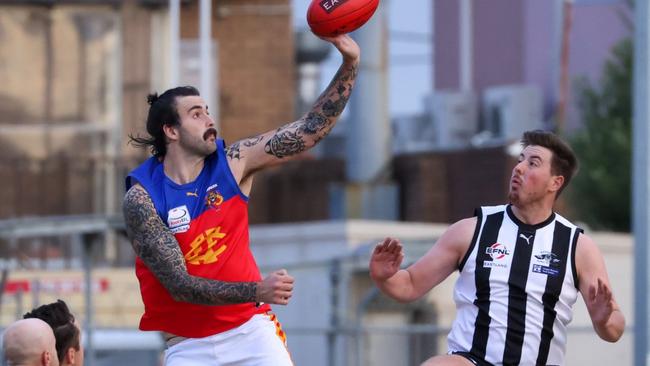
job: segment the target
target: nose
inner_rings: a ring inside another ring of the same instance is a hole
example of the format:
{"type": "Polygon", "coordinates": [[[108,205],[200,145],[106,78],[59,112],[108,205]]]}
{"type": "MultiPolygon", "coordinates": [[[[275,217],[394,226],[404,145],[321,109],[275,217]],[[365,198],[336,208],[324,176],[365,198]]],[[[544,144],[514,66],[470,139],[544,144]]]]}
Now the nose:
{"type": "Polygon", "coordinates": [[[207,119],[206,121],[207,127],[212,128],[216,127],[215,126],[215,123],[211,115],[207,115],[207,119]]]}
{"type": "Polygon", "coordinates": [[[514,168],[513,171],[515,173],[519,174],[519,175],[524,172],[523,171],[525,167],[525,160],[522,161],[517,163],[514,168]]]}

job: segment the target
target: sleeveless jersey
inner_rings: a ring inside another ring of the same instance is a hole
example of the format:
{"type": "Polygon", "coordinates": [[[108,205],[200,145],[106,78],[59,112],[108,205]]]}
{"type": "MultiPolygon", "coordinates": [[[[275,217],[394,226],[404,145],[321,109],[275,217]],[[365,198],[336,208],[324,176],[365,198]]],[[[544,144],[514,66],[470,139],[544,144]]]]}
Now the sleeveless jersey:
{"type": "MultiPolygon", "coordinates": [[[[223,140],[217,139],[217,151],[205,158],[204,167],[195,181],[180,186],[164,175],[163,164],[153,156],[130,173],[126,179],[127,190],[135,183],[141,184],[151,197],[158,215],[174,235],[184,256],[188,273],[193,276],[228,282],[250,282],[261,281],[261,275],[249,247],[247,198],[241,191],[227,163],[223,140]]],[[[219,306],[201,305],[175,301],[138,256],[135,266],[145,310],[140,322],[140,329],[162,331],[185,337],[198,338],[216,334],[236,327],[248,321],[253,315],[271,310],[268,305],[257,306],[253,303],[219,306]]]]}
{"type": "Polygon", "coordinates": [[[510,205],[483,207],[477,211],[478,221],[472,242],[460,266],[460,276],[455,286],[454,294],[457,310],[457,316],[448,337],[449,351],[468,352],[474,356],[496,365],[563,365],[566,341],[566,327],[572,319],[572,307],[577,298],[578,284],[575,266],[575,250],[577,239],[582,230],[555,213],[542,223],[535,225],[528,225],[515,218],[510,205]]]}

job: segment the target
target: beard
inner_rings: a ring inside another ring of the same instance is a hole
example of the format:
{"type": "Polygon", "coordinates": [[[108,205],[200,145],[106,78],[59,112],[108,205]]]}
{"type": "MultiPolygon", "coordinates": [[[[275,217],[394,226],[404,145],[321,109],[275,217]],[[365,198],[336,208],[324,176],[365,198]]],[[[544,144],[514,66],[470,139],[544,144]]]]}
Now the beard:
{"type": "Polygon", "coordinates": [[[511,190],[510,190],[508,194],[508,198],[510,203],[513,205],[517,206],[521,203],[521,199],[518,193],[511,190]]]}

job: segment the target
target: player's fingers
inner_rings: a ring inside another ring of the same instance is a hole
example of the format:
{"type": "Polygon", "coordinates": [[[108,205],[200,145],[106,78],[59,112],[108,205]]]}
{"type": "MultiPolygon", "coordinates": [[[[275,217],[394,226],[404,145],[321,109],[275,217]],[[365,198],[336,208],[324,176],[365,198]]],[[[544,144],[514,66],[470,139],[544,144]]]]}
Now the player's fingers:
{"type": "Polygon", "coordinates": [[[275,271],[275,274],[283,276],[283,275],[287,275],[288,273],[286,269],[280,269],[275,271]]]}
{"type": "Polygon", "coordinates": [[[612,299],[612,292],[610,287],[605,283],[603,283],[603,292],[605,299],[609,301],[610,300],[612,299]]]}
{"type": "Polygon", "coordinates": [[[602,296],[600,297],[605,297],[607,296],[606,285],[602,279],[600,278],[598,278],[598,295],[602,296]]]}
{"type": "Polygon", "coordinates": [[[396,244],[397,244],[395,239],[393,238],[386,238],[386,242],[385,240],[386,245],[385,248],[386,252],[392,253],[394,251],[396,244]]]}
{"type": "Polygon", "coordinates": [[[396,254],[402,252],[402,247],[401,242],[397,239],[393,239],[393,242],[392,253],[396,254]]]}
{"type": "Polygon", "coordinates": [[[385,252],[386,248],[388,245],[390,241],[390,238],[385,238],[384,240],[376,245],[375,248],[374,252],[377,254],[379,254],[385,252]]]}

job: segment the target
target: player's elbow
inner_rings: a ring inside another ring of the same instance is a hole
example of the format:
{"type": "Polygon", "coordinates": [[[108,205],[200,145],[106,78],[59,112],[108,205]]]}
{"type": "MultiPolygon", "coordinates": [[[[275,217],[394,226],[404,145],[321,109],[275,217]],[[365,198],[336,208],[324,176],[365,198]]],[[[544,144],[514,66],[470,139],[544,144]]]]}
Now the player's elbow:
{"type": "Polygon", "coordinates": [[[167,286],[166,288],[168,292],[174,301],[181,302],[188,302],[189,297],[188,299],[187,293],[183,292],[179,287],[180,286],[167,286]]]}
{"type": "Polygon", "coordinates": [[[188,291],[187,281],[184,281],[179,278],[179,279],[168,281],[161,283],[168,293],[173,300],[179,302],[191,302],[191,291],[188,291]]]}

